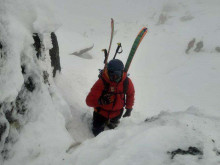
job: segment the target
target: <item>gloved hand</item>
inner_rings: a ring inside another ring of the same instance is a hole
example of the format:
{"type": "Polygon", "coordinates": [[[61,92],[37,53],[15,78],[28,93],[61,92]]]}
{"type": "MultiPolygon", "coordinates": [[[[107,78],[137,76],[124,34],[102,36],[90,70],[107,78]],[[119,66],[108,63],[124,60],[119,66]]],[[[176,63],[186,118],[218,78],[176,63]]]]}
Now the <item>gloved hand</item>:
{"type": "Polygon", "coordinates": [[[124,115],[122,116],[125,117],[129,117],[131,114],[132,109],[126,109],[126,111],[124,115]]]}
{"type": "Polygon", "coordinates": [[[106,94],[102,96],[101,96],[98,101],[99,104],[102,105],[107,105],[112,103],[113,102],[112,95],[113,94],[106,94]]]}

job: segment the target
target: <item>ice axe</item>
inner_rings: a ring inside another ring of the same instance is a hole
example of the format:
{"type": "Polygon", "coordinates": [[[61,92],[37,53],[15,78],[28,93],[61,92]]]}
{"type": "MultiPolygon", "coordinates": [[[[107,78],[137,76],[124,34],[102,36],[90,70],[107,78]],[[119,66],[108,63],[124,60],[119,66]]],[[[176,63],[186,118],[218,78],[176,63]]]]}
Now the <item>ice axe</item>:
{"type": "Polygon", "coordinates": [[[117,54],[121,54],[123,52],[121,43],[117,43],[118,45],[118,47],[117,48],[114,56],[113,59],[115,59],[117,54]],[[121,49],[119,52],[120,47],[121,49]]]}
{"type": "Polygon", "coordinates": [[[104,63],[105,65],[107,62],[107,55],[108,57],[107,49],[102,49],[102,51],[103,51],[105,56],[104,63]]]}

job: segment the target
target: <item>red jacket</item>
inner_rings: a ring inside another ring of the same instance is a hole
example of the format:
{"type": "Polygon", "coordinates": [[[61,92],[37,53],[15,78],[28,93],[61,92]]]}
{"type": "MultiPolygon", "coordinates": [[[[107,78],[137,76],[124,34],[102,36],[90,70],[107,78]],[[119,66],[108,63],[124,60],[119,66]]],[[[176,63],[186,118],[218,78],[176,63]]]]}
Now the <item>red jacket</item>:
{"type": "MultiPolygon", "coordinates": [[[[124,106],[124,98],[123,87],[123,83],[127,76],[127,74],[125,73],[123,73],[122,79],[123,80],[118,83],[117,83],[110,81],[106,69],[104,73],[103,71],[102,77],[108,84],[109,82],[109,92],[114,93],[114,103],[113,103],[106,105],[100,105],[98,102],[99,99],[104,89],[104,84],[102,79],[100,78],[98,79],[91,89],[86,99],[86,102],[88,106],[96,108],[95,109],[98,113],[107,118],[113,118],[119,115],[120,115],[121,111],[120,111],[124,106]],[[97,107],[99,110],[97,111],[97,107]]],[[[135,92],[133,84],[130,78],[128,78],[128,89],[126,93],[126,103],[125,107],[128,109],[131,109],[134,103],[134,98],[135,92]]]]}

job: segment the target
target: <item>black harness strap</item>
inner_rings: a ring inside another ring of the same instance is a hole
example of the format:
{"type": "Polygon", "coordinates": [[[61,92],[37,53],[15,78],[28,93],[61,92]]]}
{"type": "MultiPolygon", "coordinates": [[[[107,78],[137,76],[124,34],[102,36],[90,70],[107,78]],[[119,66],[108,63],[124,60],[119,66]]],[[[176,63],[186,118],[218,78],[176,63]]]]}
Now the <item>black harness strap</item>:
{"type": "MultiPolygon", "coordinates": [[[[102,96],[108,93],[108,94],[112,94],[116,96],[118,94],[123,94],[124,96],[124,106],[126,103],[126,94],[128,90],[129,80],[127,76],[123,82],[123,92],[120,93],[110,92],[109,91],[110,84],[103,79],[105,78],[100,77],[102,80],[104,85],[104,89],[102,93],[102,96]]],[[[115,101],[114,99],[113,106],[112,108],[115,106],[116,100],[115,101]]],[[[117,86],[116,89],[117,91],[117,86]]]]}
{"type": "Polygon", "coordinates": [[[109,90],[110,84],[109,83],[105,81],[103,77],[101,77],[102,80],[104,85],[104,89],[102,93],[102,95],[109,93],[110,93],[109,90]]]}

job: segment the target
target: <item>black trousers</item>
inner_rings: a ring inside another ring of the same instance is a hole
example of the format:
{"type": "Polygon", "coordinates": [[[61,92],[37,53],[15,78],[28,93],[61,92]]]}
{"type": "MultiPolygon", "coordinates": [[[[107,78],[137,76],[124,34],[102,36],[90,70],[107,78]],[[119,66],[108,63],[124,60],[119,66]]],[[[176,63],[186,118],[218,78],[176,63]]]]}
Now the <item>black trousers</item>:
{"type": "Polygon", "coordinates": [[[93,134],[96,136],[103,131],[104,131],[106,124],[110,129],[114,129],[118,125],[120,121],[119,121],[123,113],[123,109],[121,109],[121,113],[117,116],[116,117],[109,120],[110,119],[106,118],[95,111],[93,113],[93,120],[92,127],[93,125],[92,130],[93,134]]]}

